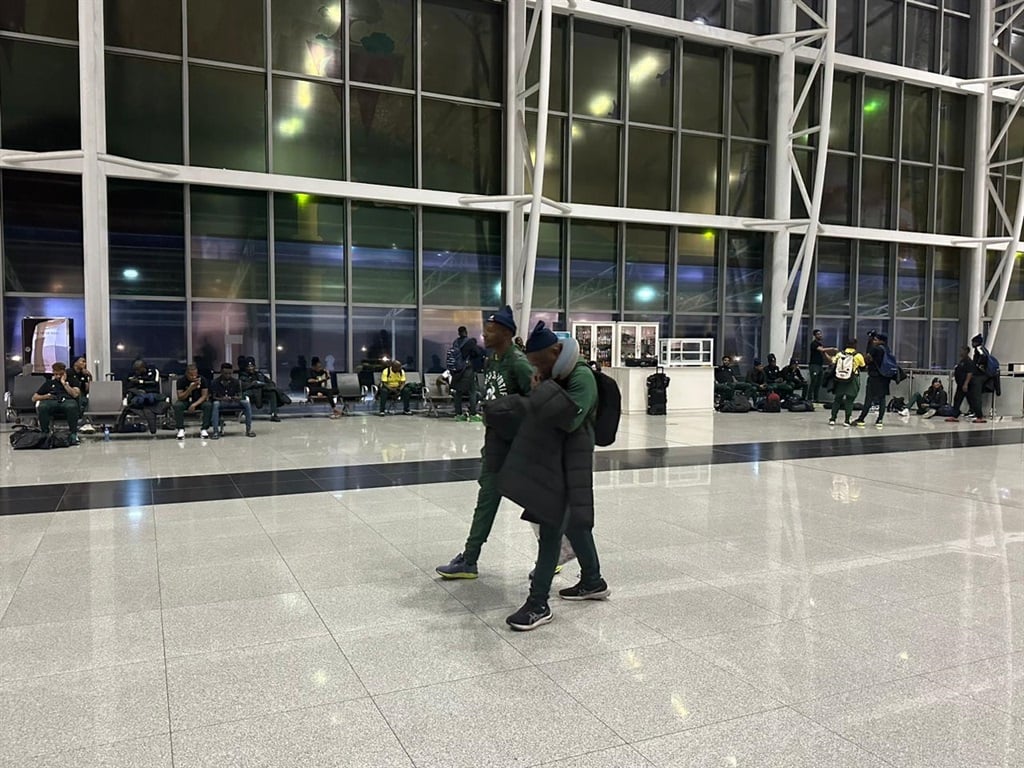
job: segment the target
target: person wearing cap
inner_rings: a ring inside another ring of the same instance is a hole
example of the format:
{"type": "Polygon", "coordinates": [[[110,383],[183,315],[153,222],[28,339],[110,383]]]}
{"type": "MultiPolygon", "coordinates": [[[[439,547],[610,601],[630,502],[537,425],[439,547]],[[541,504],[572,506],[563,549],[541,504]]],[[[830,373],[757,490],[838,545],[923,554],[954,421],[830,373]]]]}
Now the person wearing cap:
{"type": "MultiPolygon", "coordinates": [[[[485,367],[483,399],[485,403],[510,395],[527,395],[531,390],[533,370],[525,355],[513,342],[517,330],[512,310],[508,305],[486,318],[483,335],[485,347],[491,352],[485,367]]],[[[496,477],[507,451],[495,451],[485,457],[483,450],[477,500],[468,537],[463,550],[448,563],[437,567],[436,571],[443,579],[474,579],[478,577],[477,561],[492,529],[501,498],[496,477]]],[[[485,422],[485,446],[500,446],[502,441],[494,439],[492,427],[485,422]]]]}
{"type": "Polygon", "coordinates": [[[527,407],[500,478],[512,500],[524,506],[523,518],[539,526],[537,561],[527,600],[520,609],[506,618],[506,623],[515,631],[529,631],[551,621],[552,613],[548,603],[551,584],[561,559],[563,537],[569,540],[580,564],[581,574],[578,584],[559,591],[559,598],[573,601],[602,600],[611,593],[601,574],[599,558],[593,536],[594,514],[593,471],[595,441],[594,428],[598,405],[598,395],[594,372],[580,355],[578,343],[572,338],[559,339],[541,320],[526,341],[526,355],[537,372],[527,407]]]}
{"type": "Polygon", "coordinates": [[[889,392],[890,379],[882,374],[881,369],[886,352],[888,339],[886,334],[872,332],[869,336],[869,344],[866,356],[867,384],[862,412],[855,422],[855,426],[865,428],[865,421],[873,404],[878,406],[878,413],[875,426],[881,430],[886,409],[886,403],[889,392]]]}
{"type": "Polygon", "coordinates": [[[776,354],[768,354],[768,363],[764,369],[765,377],[769,390],[777,393],[783,398],[787,397],[793,393],[793,388],[786,382],[783,369],[778,366],[776,354]]]}
{"type": "Polygon", "coordinates": [[[826,363],[830,362],[832,356],[838,352],[837,348],[824,346],[822,330],[815,328],[812,332],[812,340],[810,344],[809,368],[810,380],[808,391],[809,400],[813,403],[820,403],[820,392],[826,363]]]}
{"type": "Polygon", "coordinates": [[[753,359],[753,366],[747,375],[746,380],[748,384],[754,387],[758,394],[766,394],[769,388],[767,377],[763,363],[760,358],[753,359]]]}
{"type": "Polygon", "coordinates": [[[948,396],[939,377],[935,377],[932,381],[928,389],[921,393],[916,393],[910,401],[909,408],[916,409],[918,415],[922,415],[927,419],[933,418],[936,414],[937,410],[948,404],[948,396]]]}
{"type": "Polygon", "coordinates": [[[783,381],[790,387],[792,392],[799,392],[802,398],[806,400],[808,397],[808,385],[801,372],[798,359],[794,357],[782,371],[783,381]]]}

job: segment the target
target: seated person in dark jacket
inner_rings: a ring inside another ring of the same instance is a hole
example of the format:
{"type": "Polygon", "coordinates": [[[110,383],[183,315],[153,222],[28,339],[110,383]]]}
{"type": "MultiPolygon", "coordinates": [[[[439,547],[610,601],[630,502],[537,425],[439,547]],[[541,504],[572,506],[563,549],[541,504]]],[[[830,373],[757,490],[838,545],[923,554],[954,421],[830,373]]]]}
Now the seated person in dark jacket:
{"type": "Polygon", "coordinates": [[[160,385],[157,371],[149,366],[144,360],[138,359],[133,364],[132,371],[125,381],[126,408],[122,411],[115,424],[115,429],[119,431],[124,428],[125,420],[129,412],[141,416],[147,423],[150,434],[157,434],[157,416],[166,412],[166,399],[160,391],[160,385]]]}
{"type": "Polygon", "coordinates": [[[78,424],[80,416],[79,398],[81,391],[70,383],[66,364],[56,361],[52,367],[52,377],[44,382],[32,397],[32,401],[37,404],[36,408],[40,428],[44,433],[49,431],[52,418],[56,414],[64,415],[69,427],[71,445],[78,445],[78,424]]]}
{"type": "Polygon", "coordinates": [[[306,385],[309,399],[320,397],[326,398],[333,408],[329,418],[336,419],[342,416],[342,412],[337,406],[337,390],[333,388],[330,376],[319,357],[313,357],[306,385]]]}
{"type": "Polygon", "coordinates": [[[917,414],[929,419],[935,415],[937,410],[948,403],[948,395],[943,386],[941,379],[936,377],[932,379],[930,387],[923,393],[917,393],[912,397],[908,407],[917,409],[917,414]]]}
{"type": "Polygon", "coordinates": [[[209,391],[212,402],[211,424],[213,428],[212,439],[217,439],[221,436],[220,419],[221,411],[240,411],[244,414],[246,427],[245,431],[246,437],[255,437],[252,427],[252,408],[249,399],[243,396],[241,385],[240,381],[233,376],[233,368],[230,362],[224,362],[221,366],[220,375],[211,382],[209,391]]]}
{"type": "Polygon", "coordinates": [[[177,439],[181,440],[185,438],[184,420],[186,412],[191,413],[200,412],[202,417],[200,437],[208,439],[212,413],[212,404],[209,399],[209,384],[199,373],[197,364],[192,363],[187,366],[185,375],[177,380],[174,399],[172,404],[177,432],[177,439]]]}
{"type": "Polygon", "coordinates": [[[760,358],[753,359],[753,366],[747,375],[746,382],[753,387],[758,394],[766,394],[769,388],[764,365],[760,358]]]}
{"type": "Polygon", "coordinates": [[[720,396],[724,400],[731,400],[738,391],[750,397],[756,392],[756,388],[748,383],[737,378],[735,366],[731,356],[727,355],[723,357],[722,364],[714,369],[715,387],[715,394],[720,396]]]}
{"type": "Polygon", "coordinates": [[[764,370],[766,381],[770,390],[777,392],[780,396],[785,397],[792,394],[793,389],[785,380],[782,369],[778,366],[776,357],[773,353],[768,355],[768,363],[764,370]]]}
{"type": "Polygon", "coordinates": [[[136,404],[140,405],[143,403],[133,403],[133,397],[141,397],[147,394],[160,395],[160,386],[157,372],[144,361],[140,359],[133,363],[132,371],[126,379],[125,386],[125,392],[130,404],[136,404]]]}
{"type": "Polygon", "coordinates": [[[69,383],[80,391],[78,399],[81,415],[81,422],[80,431],[84,433],[91,433],[96,430],[86,415],[88,404],[88,398],[89,388],[93,378],[88,366],[85,356],[80,356],[73,361],[72,366],[67,372],[67,376],[69,383]]]}
{"type": "Polygon", "coordinates": [[[253,409],[260,409],[265,403],[270,409],[272,422],[280,422],[277,409],[282,405],[291,402],[290,398],[284,393],[268,375],[257,370],[254,358],[248,357],[245,361],[245,368],[240,372],[239,379],[243,393],[249,400],[253,409]]]}
{"type": "Polygon", "coordinates": [[[566,445],[562,459],[564,486],[568,491],[568,502],[559,525],[539,519],[540,531],[537,562],[528,600],[520,609],[505,620],[513,630],[528,631],[551,621],[552,615],[548,603],[549,591],[562,550],[561,543],[563,532],[576,553],[581,570],[581,579],[575,586],[558,591],[561,598],[576,601],[605,598],[611,593],[601,575],[599,559],[593,536],[593,463],[594,441],[593,426],[598,404],[598,394],[594,374],[579,354],[578,344],[572,339],[561,341],[540,321],[526,342],[527,358],[536,370],[535,387],[552,378],[562,387],[576,408],[576,414],[566,428],[566,445]]]}
{"type": "Polygon", "coordinates": [[[794,357],[791,360],[789,365],[782,370],[783,381],[790,386],[793,392],[799,392],[804,400],[808,398],[807,382],[804,378],[800,369],[798,359],[794,357]]]}

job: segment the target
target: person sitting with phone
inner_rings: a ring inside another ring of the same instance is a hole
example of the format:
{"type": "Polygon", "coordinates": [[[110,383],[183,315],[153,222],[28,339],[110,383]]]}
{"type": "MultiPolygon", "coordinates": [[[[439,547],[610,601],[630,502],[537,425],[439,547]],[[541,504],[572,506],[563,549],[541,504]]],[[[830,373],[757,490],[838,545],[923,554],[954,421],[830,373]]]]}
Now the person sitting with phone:
{"type": "Polygon", "coordinates": [[[89,388],[93,378],[84,355],[75,358],[67,373],[69,383],[74,387],[78,388],[80,392],[78,399],[81,414],[80,421],[80,431],[84,433],[95,433],[95,428],[87,416],[89,388]]]}
{"type": "Polygon", "coordinates": [[[248,438],[256,436],[252,429],[252,409],[250,400],[242,395],[241,385],[238,379],[234,378],[232,363],[224,362],[221,366],[219,376],[212,381],[209,392],[212,400],[212,412],[211,419],[213,430],[212,439],[217,439],[221,436],[220,417],[222,410],[237,411],[241,410],[244,414],[246,427],[245,434],[248,438]]]}
{"type": "Polygon", "coordinates": [[[378,393],[379,405],[379,415],[382,417],[386,416],[386,408],[389,400],[399,399],[403,406],[403,415],[411,415],[410,404],[411,391],[407,388],[406,376],[401,362],[396,360],[391,362],[390,366],[384,369],[381,374],[380,388],[378,393]]]}
{"type": "Polygon", "coordinates": [[[79,404],[80,390],[69,382],[66,363],[55,362],[52,367],[52,377],[45,382],[31,398],[36,405],[40,428],[44,433],[49,432],[51,422],[54,415],[59,414],[64,416],[69,426],[70,445],[79,445],[78,424],[81,412],[79,404]]]}
{"type": "Polygon", "coordinates": [[[198,367],[193,363],[187,366],[186,375],[178,379],[176,387],[176,395],[173,405],[178,440],[185,439],[184,421],[186,412],[190,413],[201,412],[202,418],[200,437],[208,439],[212,413],[212,404],[209,400],[209,386],[205,379],[199,374],[198,367]]]}

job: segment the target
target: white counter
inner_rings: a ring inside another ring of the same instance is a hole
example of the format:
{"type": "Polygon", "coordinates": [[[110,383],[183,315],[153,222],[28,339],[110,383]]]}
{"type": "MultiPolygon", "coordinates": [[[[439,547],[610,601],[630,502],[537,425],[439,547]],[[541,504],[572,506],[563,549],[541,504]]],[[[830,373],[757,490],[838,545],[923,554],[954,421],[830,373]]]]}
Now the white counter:
{"type": "MultiPolygon", "coordinates": [[[[667,368],[663,369],[671,381],[667,390],[667,412],[698,411],[712,411],[714,406],[714,377],[713,366],[701,367],[667,368]]],[[[604,372],[614,379],[621,390],[623,413],[630,414],[646,414],[647,396],[646,382],[648,377],[656,372],[655,368],[612,368],[605,368],[604,372]]]]}

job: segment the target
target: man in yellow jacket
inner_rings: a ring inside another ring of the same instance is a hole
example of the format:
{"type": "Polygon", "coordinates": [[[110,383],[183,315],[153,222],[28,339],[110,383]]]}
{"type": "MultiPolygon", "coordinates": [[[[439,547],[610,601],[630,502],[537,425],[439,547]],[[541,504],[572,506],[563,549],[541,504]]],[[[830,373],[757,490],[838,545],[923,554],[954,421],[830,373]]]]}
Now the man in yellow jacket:
{"type": "Polygon", "coordinates": [[[400,361],[396,360],[381,372],[380,388],[378,393],[379,405],[379,413],[381,417],[386,416],[387,401],[394,399],[401,399],[404,415],[411,415],[410,404],[411,393],[406,385],[406,375],[400,361]]]}

